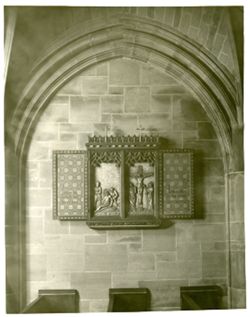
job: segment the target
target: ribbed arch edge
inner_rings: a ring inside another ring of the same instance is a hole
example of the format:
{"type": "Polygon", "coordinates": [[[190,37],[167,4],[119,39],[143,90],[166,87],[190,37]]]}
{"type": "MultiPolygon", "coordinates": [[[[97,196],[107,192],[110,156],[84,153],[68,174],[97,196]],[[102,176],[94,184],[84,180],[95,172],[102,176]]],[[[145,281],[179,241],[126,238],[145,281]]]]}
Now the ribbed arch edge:
{"type": "Polygon", "coordinates": [[[51,57],[57,49],[58,51],[66,45],[83,37],[87,36],[89,41],[94,38],[96,33],[100,32],[100,30],[109,32],[120,27],[123,31],[132,29],[133,31],[138,30],[147,31],[155,35],[163,35],[170,40],[180,44],[184,40],[185,45],[202,52],[209,59],[218,64],[217,65],[227,78],[233,82],[234,78],[224,65],[220,63],[212,53],[199,43],[195,41],[169,25],[149,18],[134,16],[127,14],[117,14],[111,15],[106,19],[100,18],[84,21],[73,26],[59,36],[55,41],[51,42],[38,59],[34,63],[33,70],[39,67],[46,59],[51,57]]]}
{"type": "Polygon", "coordinates": [[[15,136],[15,143],[16,151],[20,154],[24,152],[31,131],[39,115],[47,105],[52,96],[67,82],[89,67],[116,58],[124,57],[139,60],[162,71],[171,75],[190,90],[200,102],[214,126],[225,158],[231,153],[231,128],[237,124],[237,117],[235,95],[235,89],[232,79],[223,67],[198,45],[187,39],[172,29],[164,27],[156,23],[150,23],[144,19],[130,19],[122,17],[115,21],[111,20],[108,27],[106,21],[96,23],[86,29],[79,28],[74,36],[69,32],[55,43],[52,49],[45,54],[34,68],[29,82],[24,90],[19,102],[11,124],[12,130],[15,136]]]}

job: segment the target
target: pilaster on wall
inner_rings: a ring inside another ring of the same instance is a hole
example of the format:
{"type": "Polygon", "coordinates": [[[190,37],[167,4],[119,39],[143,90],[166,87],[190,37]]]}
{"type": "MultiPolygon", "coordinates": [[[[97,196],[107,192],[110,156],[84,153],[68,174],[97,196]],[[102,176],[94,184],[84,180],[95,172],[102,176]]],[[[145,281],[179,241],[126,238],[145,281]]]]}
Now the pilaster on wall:
{"type": "Polygon", "coordinates": [[[25,283],[26,275],[24,267],[25,267],[25,233],[25,218],[26,216],[24,211],[25,207],[25,195],[21,195],[21,193],[24,189],[24,183],[25,167],[26,156],[21,160],[15,151],[13,136],[7,133],[5,135],[5,237],[6,259],[6,313],[20,313],[24,306],[26,294],[25,283]]]}
{"type": "Polygon", "coordinates": [[[245,254],[244,231],[244,178],[243,171],[236,172],[231,172],[227,174],[228,192],[228,207],[229,217],[228,221],[229,225],[229,271],[230,285],[229,289],[230,295],[230,308],[244,308],[246,307],[245,262],[245,254]]]}
{"type": "Polygon", "coordinates": [[[229,254],[229,290],[230,308],[246,308],[246,296],[245,273],[245,249],[244,226],[244,159],[243,136],[243,127],[240,125],[232,128],[232,154],[229,160],[229,171],[226,175],[227,193],[228,217],[228,232],[229,254]]]}
{"type": "Polygon", "coordinates": [[[229,161],[229,170],[234,172],[234,171],[238,172],[239,171],[244,171],[244,157],[243,138],[243,128],[241,124],[237,124],[239,125],[233,127],[232,130],[232,154],[229,161]]]}
{"type": "Polygon", "coordinates": [[[6,144],[8,141],[8,146],[5,147],[5,166],[6,170],[5,177],[5,236],[6,263],[7,261],[6,270],[6,311],[9,313],[19,313],[19,276],[20,278],[19,269],[20,268],[19,263],[20,259],[19,254],[19,228],[18,207],[18,160],[15,155],[13,143],[11,145],[11,141],[6,140],[6,144]]]}

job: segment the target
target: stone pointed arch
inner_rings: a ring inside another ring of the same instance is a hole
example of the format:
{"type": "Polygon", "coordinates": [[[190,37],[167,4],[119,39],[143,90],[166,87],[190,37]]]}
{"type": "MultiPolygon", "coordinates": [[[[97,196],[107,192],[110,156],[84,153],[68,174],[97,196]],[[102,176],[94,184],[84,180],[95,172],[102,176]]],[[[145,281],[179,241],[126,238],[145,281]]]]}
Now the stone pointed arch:
{"type": "Polygon", "coordinates": [[[108,20],[98,20],[90,25],[84,24],[75,26],[67,32],[43,54],[42,58],[36,62],[31,75],[31,79],[23,92],[12,121],[12,127],[15,131],[15,145],[18,153],[23,153],[28,139],[29,133],[37,117],[57,90],[79,73],[93,65],[116,58],[125,57],[142,61],[171,75],[189,88],[200,101],[216,130],[225,158],[231,154],[232,127],[237,126],[237,101],[235,100],[236,90],[233,79],[229,73],[213,56],[198,45],[175,30],[162,24],[143,18],[132,18],[128,16],[116,16],[108,20]]]}

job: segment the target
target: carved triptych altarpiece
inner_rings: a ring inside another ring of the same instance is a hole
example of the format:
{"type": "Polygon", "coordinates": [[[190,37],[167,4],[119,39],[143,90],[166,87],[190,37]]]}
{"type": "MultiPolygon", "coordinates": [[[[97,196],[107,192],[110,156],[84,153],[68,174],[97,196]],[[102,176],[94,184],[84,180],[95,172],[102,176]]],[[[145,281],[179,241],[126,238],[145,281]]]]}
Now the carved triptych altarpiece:
{"type": "Polygon", "coordinates": [[[89,141],[86,145],[88,151],[53,151],[53,197],[54,207],[53,212],[54,218],[62,220],[87,220],[88,225],[93,228],[100,229],[110,228],[159,227],[163,218],[175,219],[194,218],[193,193],[193,154],[191,150],[185,149],[164,149],[160,137],[148,136],[97,137],[89,137],[89,141]]]}

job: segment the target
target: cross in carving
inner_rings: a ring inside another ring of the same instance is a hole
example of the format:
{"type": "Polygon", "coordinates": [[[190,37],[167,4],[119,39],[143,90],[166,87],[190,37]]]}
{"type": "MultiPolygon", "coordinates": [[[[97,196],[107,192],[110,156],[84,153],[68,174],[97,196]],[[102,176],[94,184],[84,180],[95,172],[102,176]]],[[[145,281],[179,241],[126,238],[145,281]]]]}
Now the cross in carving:
{"type": "Polygon", "coordinates": [[[144,128],[140,125],[139,126],[136,130],[140,131],[139,132],[139,139],[141,142],[142,131],[146,129],[144,128]]]}
{"type": "Polygon", "coordinates": [[[131,175],[133,179],[134,178],[139,178],[137,177],[144,179],[146,178],[154,175],[154,173],[150,172],[145,172],[143,168],[143,165],[139,165],[138,164],[136,173],[131,175]]]}
{"type": "Polygon", "coordinates": [[[105,125],[105,140],[106,140],[108,135],[108,131],[111,131],[111,126],[107,125],[105,125]]]}

